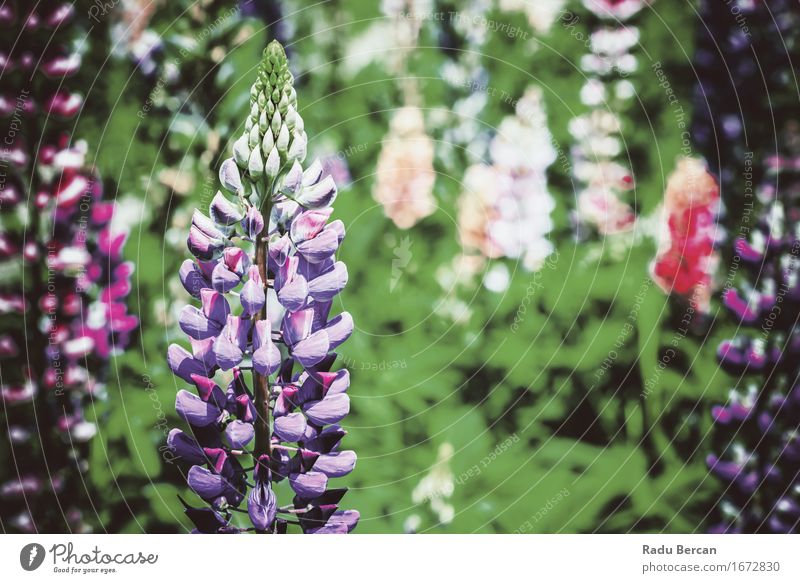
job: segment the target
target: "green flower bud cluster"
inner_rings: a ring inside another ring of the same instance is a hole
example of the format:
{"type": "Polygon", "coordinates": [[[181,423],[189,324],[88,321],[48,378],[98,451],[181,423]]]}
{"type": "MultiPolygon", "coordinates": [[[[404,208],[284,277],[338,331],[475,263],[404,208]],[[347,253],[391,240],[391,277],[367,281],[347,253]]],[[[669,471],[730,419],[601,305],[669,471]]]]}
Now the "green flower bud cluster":
{"type": "Polygon", "coordinates": [[[250,90],[250,110],[243,135],[235,142],[233,150],[236,163],[250,181],[256,183],[265,178],[271,182],[296,161],[303,163],[307,149],[307,139],[302,118],[297,111],[297,97],[293,85],[293,80],[283,47],[277,41],[273,41],[265,48],[256,81],[250,90]]]}

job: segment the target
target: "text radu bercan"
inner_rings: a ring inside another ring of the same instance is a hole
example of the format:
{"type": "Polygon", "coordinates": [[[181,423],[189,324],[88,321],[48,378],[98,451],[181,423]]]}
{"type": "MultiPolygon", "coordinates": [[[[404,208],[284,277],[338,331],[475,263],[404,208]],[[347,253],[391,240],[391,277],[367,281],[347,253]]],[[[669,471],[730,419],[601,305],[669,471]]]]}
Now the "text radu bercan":
{"type": "Polygon", "coordinates": [[[673,546],[663,545],[650,545],[644,544],[642,547],[642,555],[716,555],[718,550],[714,547],[695,547],[678,544],[673,546]]]}

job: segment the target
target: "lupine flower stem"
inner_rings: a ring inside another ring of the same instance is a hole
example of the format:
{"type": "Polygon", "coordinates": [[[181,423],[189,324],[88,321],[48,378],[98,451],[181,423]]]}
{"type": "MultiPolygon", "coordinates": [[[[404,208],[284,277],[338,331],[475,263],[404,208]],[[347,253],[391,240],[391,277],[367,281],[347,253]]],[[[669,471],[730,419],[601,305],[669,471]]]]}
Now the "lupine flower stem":
{"type": "MultiPolygon", "coordinates": [[[[254,456],[256,460],[263,454],[269,455],[271,451],[270,444],[270,412],[269,408],[270,390],[268,377],[259,373],[253,368],[253,379],[255,394],[256,419],[254,456]]],[[[262,281],[268,281],[267,272],[268,242],[264,233],[257,237],[255,262],[258,268],[262,281]]],[[[255,321],[267,320],[267,304],[265,303],[261,310],[255,316],[255,321]]],[[[271,207],[268,196],[265,210],[261,213],[268,218],[271,212],[271,207]]]]}

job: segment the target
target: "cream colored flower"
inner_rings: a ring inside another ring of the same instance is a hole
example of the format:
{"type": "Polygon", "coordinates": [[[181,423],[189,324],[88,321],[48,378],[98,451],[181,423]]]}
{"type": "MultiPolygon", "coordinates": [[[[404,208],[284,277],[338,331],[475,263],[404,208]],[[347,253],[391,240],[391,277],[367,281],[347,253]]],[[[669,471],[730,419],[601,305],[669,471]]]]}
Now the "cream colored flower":
{"type": "Polygon", "coordinates": [[[425,132],[424,120],[419,107],[406,106],[397,111],[392,120],[389,133],[383,144],[376,170],[376,181],[373,191],[373,196],[384,208],[385,214],[401,229],[411,228],[420,220],[432,214],[436,208],[435,200],[432,193],[435,181],[435,175],[433,166],[434,148],[432,140],[425,132]]]}
{"type": "Polygon", "coordinates": [[[454,454],[454,447],[449,443],[443,443],[439,448],[436,462],[426,475],[415,488],[412,493],[412,501],[418,505],[429,502],[431,509],[441,524],[449,524],[454,518],[454,507],[447,502],[453,495],[455,483],[453,474],[448,463],[454,454]]]}
{"type": "Polygon", "coordinates": [[[539,34],[547,33],[558,18],[561,13],[567,0],[500,0],[499,5],[500,10],[507,11],[521,11],[525,13],[532,28],[539,34]]]}

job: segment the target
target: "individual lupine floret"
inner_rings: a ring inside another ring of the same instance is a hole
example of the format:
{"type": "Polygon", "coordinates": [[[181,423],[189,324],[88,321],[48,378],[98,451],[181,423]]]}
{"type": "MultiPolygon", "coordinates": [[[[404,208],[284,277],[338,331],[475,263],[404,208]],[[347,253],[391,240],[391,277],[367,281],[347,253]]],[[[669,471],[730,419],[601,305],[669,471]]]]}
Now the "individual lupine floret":
{"type": "Polygon", "coordinates": [[[201,509],[186,505],[186,513],[200,532],[286,532],[290,523],[309,533],[350,532],[358,521],[358,512],[337,507],[347,489],[329,489],[329,479],[345,476],[355,467],[356,453],[339,447],[346,432],[338,425],[349,412],[349,372],[333,369],[336,348],[352,334],[353,320],[347,312],[330,317],[332,301],[347,283],[347,267],[334,257],[346,233],[342,221],[329,221],[337,189],[318,161],[303,169],[306,138],[283,49],[275,41],[268,46],[251,95],[251,109],[243,136],[234,144],[234,155],[220,167],[220,182],[229,195],[220,192],[212,199],[208,216],[196,211],[186,244],[196,259],[184,261],[179,274],[184,287],[201,305],[184,307],[179,322],[191,345],[191,352],[176,344],[169,347],[168,362],[174,374],[196,388],[178,392],[175,409],[191,428],[191,435],[175,428],[167,441],[176,455],[191,465],[186,478],[191,489],[210,506],[201,509]],[[279,506],[273,485],[285,479],[295,494],[292,504],[279,506]],[[246,501],[249,527],[234,523],[232,509],[246,501]],[[240,459],[249,456],[254,462],[251,485],[240,459]],[[248,370],[252,376],[252,390],[246,378],[248,370]]]}

